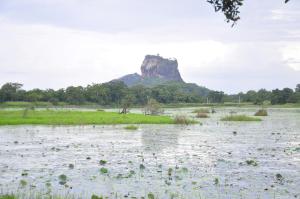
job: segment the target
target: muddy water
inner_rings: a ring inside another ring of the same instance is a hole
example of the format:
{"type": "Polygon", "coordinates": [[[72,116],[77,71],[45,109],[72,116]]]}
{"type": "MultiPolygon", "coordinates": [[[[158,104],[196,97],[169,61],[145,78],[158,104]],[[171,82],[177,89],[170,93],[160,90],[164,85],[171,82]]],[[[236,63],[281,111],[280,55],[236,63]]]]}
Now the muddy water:
{"type": "MultiPolygon", "coordinates": [[[[79,198],[90,198],[92,194],[102,195],[112,198],[130,198],[147,196],[151,192],[158,198],[277,198],[300,198],[300,109],[270,109],[268,117],[263,118],[263,122],[221,122],[219,118],[233,111],[244,114],[253,114],[256,109],[228,109],[217,109],[217,113],[206,119],[201,119],[202,125],[198,124],[189,126],[167,125],[140,125],[137,131],[124,130],[123,125],[107,126],[4,126],[0,127],[0,193],[13,192],[23,193],[37,192],[43,195],[48,193],[75,196],[79,198]],[[66,180],[58,179],[61,174],[67,176],[66,180]],[[100,168],[106,168],[108,173],[101,173],[100,168]],[[99,160],[107,161],[105,165],[100,165],[99,160]]],[[[192,109],[168,109],[165,114],[187,114],[193,117],[192,109]]]]}

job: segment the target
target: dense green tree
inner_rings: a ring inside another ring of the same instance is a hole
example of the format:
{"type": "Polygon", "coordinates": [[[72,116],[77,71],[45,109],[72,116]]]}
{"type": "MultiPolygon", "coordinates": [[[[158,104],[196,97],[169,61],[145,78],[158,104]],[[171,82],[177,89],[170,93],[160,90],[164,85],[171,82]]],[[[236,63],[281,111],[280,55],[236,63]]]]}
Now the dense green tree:
{"type": "Polygon", "coordinates": [[[7,83],[2,86],[0,90],[0,102],[7,101],[29,101],[33,102],[40,101],[50,102],[55,105],[61,102],[78,105],[87,102],[96,103],[102,105],[107,105],[124,107],[127,109],[132,105],[146,105],[149,99],[153,99],[160,103],[193,103],[206,102],[208,96],[208,98],[211,103],[215,103],[232,102],[236,103],[240,101],[243,102],[248,102],[256,104],[261,104],[268,100],[273,104],[296,103],[300,103],[300,85],[298,84],[295,90],[288,88],[274,90],[271,92],[264,89],[257,91],[251,90],[246,93],[240,93],[236,95],[227,95],[219,91],[210,91],[206,94],[201,92],[201,94],[194,90],[187,90],[179,84],[163,84],[151,88],[140,85],[128,88],[123,82],[114,81],[109,83],[88,85],[87,87],[77,87],[69,86],[66,90],[62,89],[57,90],[49,89],[44,90],[38,89],[33,89],[28,91],[22,90],[22,84],[14,83],[7,83]]]}
{"type": "Polygon", "coordinates": [[[32,90],[31,90],[27,92],[26,91],[25,97],[26,101],[34,102],[41,101],[47,101],[50,99],[46,99],[44,92],[45,91],[43,91],[39,89],[34,89],[32,90]]]}
{"type": "Polygon", "coordinates": [[[85,101],[84,88],[80,86],[76,87],[71,86],[67,88],[65,93],[66,97],[66,102],[70,103],[71,104],[77,104],[75,105],[83,104],[85,101]]]}
{"type": "Polygon", "coordinates": [[[224,98],[225,96],[224,92],[218,91],[211,91],[208,96],[210,102],[213,103],[222,103],[224,102],[224,98]]]}
{"type": "Polygon", "coordinates": [[[295,91],[296,92],[300,92],[300,84],[297,84],[295,91]]]}
{"type": "Polygon", "coordinates": [[[1,93],[1,101],[15,101],[20,100],[18,95],[21,90],[21,89],[23,85],[19,83],[7,83],[2,86],[0,91],[1,93]]]}
{"type": "Polygon", "coordinates": [[[86,89],[86,93],[85,93],[87,101],[98,103],[98,104],[103,105],[109,104],[109,92],[108,88],[101,84],[94,84],[92,85],[88,85],[86,89]]]}

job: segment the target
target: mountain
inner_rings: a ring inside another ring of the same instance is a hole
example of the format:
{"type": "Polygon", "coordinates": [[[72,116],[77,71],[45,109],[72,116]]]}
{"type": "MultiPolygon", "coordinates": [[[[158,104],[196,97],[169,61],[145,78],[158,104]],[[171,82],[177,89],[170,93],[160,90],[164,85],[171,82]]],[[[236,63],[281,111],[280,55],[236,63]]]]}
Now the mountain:
{"type": "Polygon", "coordinates": [[[171,81],[183,82],[183,81],[179,72],[178,67],[178,63],[176,59],[165,59],[159,56],[149,55],[147,55],[144,60],[141,67],[142,77],[143,79],[148,78],[159,78],[171,81]]]}
{"type": "Polygon", "coordinates": [[[178,87],[182,92],[186,93],[190,93],[201,96],[206,96],[210,90],[204,87],[191,83],[185,83],[182,78],[178,69],[178,63],[176,59],[166,59],[158,55],[146,55],[144,60],[141,66],[141,76],[137,73],[131,74],[126,75],[114,81],[120,81],[124,82],[127,86],[131,87],[137,85],[142,85],[148,87],[153,87],[161,85],[172,85],[178,87]]]}

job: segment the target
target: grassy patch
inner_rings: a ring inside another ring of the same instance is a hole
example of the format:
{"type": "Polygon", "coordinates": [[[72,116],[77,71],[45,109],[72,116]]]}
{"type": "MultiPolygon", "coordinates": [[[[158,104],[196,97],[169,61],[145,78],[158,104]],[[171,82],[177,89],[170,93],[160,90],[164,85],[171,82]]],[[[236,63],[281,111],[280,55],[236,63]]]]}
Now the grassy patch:
{"type": "Polygon", "coordinates": [[[0,199],[17,199],[17,197],[13,195],[0,195],[0,199]]]}
{"type": "Polygon", "coordinates": [[[221,121],[263,121],[259,118],[257,118],[244,115],[229,115],[231,116],[226,116],[222,118],[221,117],[221,121]]]}
{"type": "Polygon", "coordinates": [[[78,125],[101,124],[173,124],[174,122],[171,117],[167,116],[154,116],[139,114],[120,114],[111,112],[87,111],[68,111],[62,110],[58,111],[52,110],[45,110],[41,111],[27,110],[26,117],[23,116],[24,111],[18,111],[0,110],[0,125],[21,125],[25,124],[40,125],[78,125]]]}
{"type": "Polygon", "coordinates": [[[176,124],[181,124],[186,125],[199,123],[197,121],[189,119],[187,116],[181,115],[177,115],[176,117],[175,115],[174,122],[176,124]]]}
{"type": "Polygon", "coordinates": [[[129,125],[129,126],[124,127],[124,129],[129,130],[137,130],[138,128],[138,127],[133,125],[129,125]]]}
{"type": "Polygon", "coordinates": [[[257,116],[268,116],[268,114],[267,110],[263,109],[261,109],[257,111],[254,115],[257,116]]]}

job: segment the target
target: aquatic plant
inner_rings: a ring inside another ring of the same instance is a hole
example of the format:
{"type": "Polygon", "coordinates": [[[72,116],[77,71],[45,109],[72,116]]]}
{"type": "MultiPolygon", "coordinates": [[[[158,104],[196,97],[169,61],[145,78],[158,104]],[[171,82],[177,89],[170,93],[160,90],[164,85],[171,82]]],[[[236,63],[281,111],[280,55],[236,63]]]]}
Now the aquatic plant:
{"type": "Polygon", "coordinates": [[[282,175],[278,173],[277,175],[276,173],[276,180],[278,181],[282,181],[283,180],[283,176],[282,175]]]}
{"type": "Polygon", "coordinates": [[[103,166],[100,170],[101,173],[103,174],[107,174],[108,173],[108,169],[104,167],[103,166]]]}
{"type": "Polygon", "coordinates": [[[102,196],[98,196],[93,194],[91,197],[91,199],[103,199],[103,197],[102,196]]]}
{"type": "Polygon", "coordinates": [[[246,160],[247,165],[256,166],[258,166],[258,163],[254,160],[246,160]]]}
{"type": "Polygon", "coordinates": [[[104,165],[108,162],[105,160],[100,160],[99,163],[100,165],[104,165]]]}
{"type": "Polygon", "coordinates": [[[229,115],[231,116],[226,116],[222,118],[221,117],[221,121],[263,121],[259,118],[257,118],[244,115],[229,115]]]}
{"type": "Polygon", "coordinates": [[[67,180],[67,176],[64,174],[60,174],[62,175],[59,175],[58,179],[59,177],[59,184],[64,185],[66,184],[67,180]]]}
{"type": "Polygon", "coordinates": [[[216,178],[214,180],[214,185],[218,185],[219,184],[219,180],[220,179],[216,178]]]}
{"type": "Polygon", "coordinates": [[[129,126],[124,127],[124,129],[129,130],[137,130],[138,128],[138,127],[133,125],[129,125],[129,126]]]}
{"type": "Polygon", "coordinates": [[[25,171],[23,171],[21,175],[22,176],[28,176],[28,173],[25,171]]]}
{"type": "Polygon", "coordinates": [[[263,109],[261,109],[257,111],[254,115],[257,116],[268,116],[268,114],[267,110],[263,109]]]}
{"type": "Polygon", "coordinates": [[[168,170],[168,176],[171,176],[173,171],[173,170],[174,169],[170,168],[168,170]]]}
{"type": "Polygon", "coordinates": [[[23,188],[24,187],[27,185],[27,181],[26,181],[22,179],[21,181],[20,179],[20,184],[23,188]]]}
{"type": "Polygon", "coordinates": [[[139,168],[142,170],[146,169],[144,168],[146,167],[142,164],[140,164],[139,168]]]}
{"type": "Polygon", "coordinates": [[[69,169],[74,169],[74,164],[69,164],[68,168],[69,166],[69,169]]]}
{"type": "Polygon", "coordinates": [[[147,197],[148,195],[148,199],[154,199],[155,198],[153,193],[148,193],[147,197]]]}

